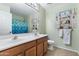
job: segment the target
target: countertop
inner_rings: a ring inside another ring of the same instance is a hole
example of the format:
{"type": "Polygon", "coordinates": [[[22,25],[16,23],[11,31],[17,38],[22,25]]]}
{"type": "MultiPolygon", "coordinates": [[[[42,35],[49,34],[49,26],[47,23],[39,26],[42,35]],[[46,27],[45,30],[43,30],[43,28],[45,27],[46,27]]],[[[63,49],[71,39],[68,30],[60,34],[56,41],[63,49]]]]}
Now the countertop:
{"type": "Polygon", "coordinates": [[[42,34],[36,35],[36,36],[30,33],[28,34],[23,34],[17,35],[16,33],[17,39],[16,40],[12,39],[14,37],[10,36],[9,38],[1,39],[0,40],[0,51],[5,50],[12,47],[25,43],[35,40],[36,40],[43,37],[48,36],[46,34],[42,34]]]}

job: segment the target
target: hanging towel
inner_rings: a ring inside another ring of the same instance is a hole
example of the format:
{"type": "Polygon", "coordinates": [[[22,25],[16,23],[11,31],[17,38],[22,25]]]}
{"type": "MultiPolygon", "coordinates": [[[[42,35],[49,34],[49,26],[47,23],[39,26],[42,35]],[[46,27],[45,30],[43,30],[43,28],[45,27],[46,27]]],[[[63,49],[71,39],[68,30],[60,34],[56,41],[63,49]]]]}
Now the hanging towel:
{"type": "Polygon", "coordinates": [[[62,38],[63,36],[63,29],[59,29],[59,37],[62,38]]]}
{"type": "Polygon", "coordinates": [[[71,38],[71,29],[63,29],[64,37],[63,35],[64,44],[70,44],[71,38]]]}

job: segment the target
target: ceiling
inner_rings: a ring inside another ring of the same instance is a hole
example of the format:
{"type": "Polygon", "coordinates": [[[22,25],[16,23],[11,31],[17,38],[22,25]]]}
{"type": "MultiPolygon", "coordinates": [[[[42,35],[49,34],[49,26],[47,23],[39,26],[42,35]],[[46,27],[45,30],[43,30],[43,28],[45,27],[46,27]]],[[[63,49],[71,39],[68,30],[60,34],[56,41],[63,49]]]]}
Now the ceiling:
{"type": "MultiPolygon", "coordinates": [[[[35,10],[30,7],[24,3],[1,3],[8,6],[10,6],[10,10],[12,13],[16,13],[17,14],[26,16],[27,15],[34,15],[35,14],[35,10]]],[[[47,9],[52,7],[50,6],[55,6],[57,4],[51,3],[40,3],[41,6],[47,10],[49,10],[47,9]]]]}
{"type": "Polygon", "coordinates": [[[12,13],[16,13],[17,14],[26,16],[27,15],[33,15],[35,13],[35,9],[34,11],[31,7],[28,6],[24,3],[4,3],[2,4],[10,6],[10,10],[12,13]]]}
{"type": "MultiPolygon", "coordinates": [[[[71,3],[44,3],[40,5],[47,10],[53,8],[63,6],[71,5],[72,3],[71,3]]],[[[77,4],[75,3],[73,3],[73,4],[77,4]]]]}
{"type": "MultiPolygon", "coordinates": [[[[10,8],[11,12],[16,13],[20,15],[34,15],[35,14],[35,10],[30,7],[24,3],[3,3],[6,5],[10,6],[10,8]]],[[[52,3],[40,3],[41,6],[47,10],[49,8],[53,5],[56,5],[52,3]]]]}
{"type": "MultiPolygon", "coordinates": [[[[16,13],[17,14],[26,16],[27,15],[34,15],[35,14],[35,10],[24,3],[2,3],[2,4],[10,6],[10,10],[12,13],[16,13]]],[[[46,10],[50,9],[63,4],[64,3],[40,3],[41,6],[46,10]]],[[[67,5],[67,4],[66,3],[66,5],[67,5]]]]}
{"type": "Polygon", "coordinates": [[[57,3],[41,3],[43,4],[39,4],[44,8],[46,9],[44,10],[47,10],[51,8],[56,6],[57,5],[59,4],[57,3]]]}

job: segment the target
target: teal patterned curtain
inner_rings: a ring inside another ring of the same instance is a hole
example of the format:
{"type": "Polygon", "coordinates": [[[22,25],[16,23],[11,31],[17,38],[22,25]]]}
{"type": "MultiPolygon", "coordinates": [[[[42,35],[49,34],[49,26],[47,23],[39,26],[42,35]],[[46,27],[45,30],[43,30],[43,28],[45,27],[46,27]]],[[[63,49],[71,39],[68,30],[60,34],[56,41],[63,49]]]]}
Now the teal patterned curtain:
{"type": "Polygon", "coordinates": [[[26,33],[28,32],[28,25],[27,20],[22,17],[23,16],[18,16],[13,14],[12,19],[12,32],[13,34],[26,33]]]}

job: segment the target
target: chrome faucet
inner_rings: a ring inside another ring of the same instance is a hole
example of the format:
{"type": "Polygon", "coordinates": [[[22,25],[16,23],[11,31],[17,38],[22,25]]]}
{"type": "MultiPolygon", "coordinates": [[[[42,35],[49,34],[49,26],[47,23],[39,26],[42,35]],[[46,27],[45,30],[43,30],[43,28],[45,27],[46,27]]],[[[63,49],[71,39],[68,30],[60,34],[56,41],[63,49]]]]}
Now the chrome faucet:
{"type": "Polygon", "coordinates": [[[15,36],[14,35],[13,40],[16,40],[17,38],[17,36],[15,36]]]}

